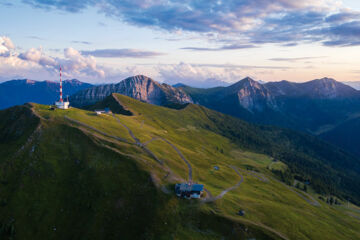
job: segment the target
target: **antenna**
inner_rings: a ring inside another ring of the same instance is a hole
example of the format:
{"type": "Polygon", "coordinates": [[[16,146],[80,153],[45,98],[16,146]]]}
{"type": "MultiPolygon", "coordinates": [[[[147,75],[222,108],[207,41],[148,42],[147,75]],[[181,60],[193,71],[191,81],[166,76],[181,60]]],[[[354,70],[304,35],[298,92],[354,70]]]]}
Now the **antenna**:
{"type": "Polygon", "coordinates": [[[60,102],[63,102],[62,93],[62,75],[61,70],[62,70],[60,65],[60,102]]]}

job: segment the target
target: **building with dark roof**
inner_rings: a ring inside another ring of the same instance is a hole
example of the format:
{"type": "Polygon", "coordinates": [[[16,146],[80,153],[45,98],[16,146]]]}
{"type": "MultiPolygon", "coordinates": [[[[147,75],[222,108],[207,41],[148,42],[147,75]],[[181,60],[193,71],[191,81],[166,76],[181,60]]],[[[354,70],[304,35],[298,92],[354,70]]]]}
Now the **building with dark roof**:
{"type": "Polygon", "coordinates": [[[175,192],[178,197],[187,198],[187,199],[196,198],[200,198],[202,195],[204,189],[204,185],[200,184],[186,183],[180,183],[175,185],[175,192]]]}

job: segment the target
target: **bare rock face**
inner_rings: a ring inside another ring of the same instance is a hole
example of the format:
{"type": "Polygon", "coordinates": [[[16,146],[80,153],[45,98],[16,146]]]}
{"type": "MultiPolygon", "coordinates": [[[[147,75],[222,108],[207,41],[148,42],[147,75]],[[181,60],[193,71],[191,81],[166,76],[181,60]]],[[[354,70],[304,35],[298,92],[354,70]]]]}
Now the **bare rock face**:
{"type": "Polygon", "coordinates": [[[180,104],[188,103],[192,103],[192,100],[190,96],[186,94],[183,90],[172,87],[166,84],[161,84],[147,77],[142,75],[137,75],[139,76],[130,77],[116,84],[109,84],[97,86],[81,91],[71,96],[70,100],[73,106],[83,106],[95,104],[95,103],[104,99],[113,93],[117,93],[125,95],[141,101],[157,105],[165,105],[173,103],[180,104]]]}
{"type": "Polygon", "coordinates": [[[250,111],[256,110],[258,111],[262,111],[264,107],[265,106],[276,109],[276,104],[270,92],[262,85],[255,81],[250,78],[247,78],[243,80],[242,88],[237,92],[239,103],[246,109],[250,111]]]}
{"type": "Polygon", "coordinates": [[[248,77],[224,89],[224,96],[229,95],[236,94],[239,104],[246,109],[251,112],[256,111],[261,111],[267,107],[275,109],[277,108],[275,101],[272,96],[269,90],[261,84],[248,77]]]}

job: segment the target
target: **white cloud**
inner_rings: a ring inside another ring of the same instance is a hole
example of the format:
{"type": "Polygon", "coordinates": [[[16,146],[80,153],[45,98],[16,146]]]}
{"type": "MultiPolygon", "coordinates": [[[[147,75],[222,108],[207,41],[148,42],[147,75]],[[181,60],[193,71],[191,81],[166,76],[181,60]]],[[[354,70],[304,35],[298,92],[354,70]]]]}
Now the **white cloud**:
{"type": "Polygon", "coordinates": [[[183,83],[190,86],[201,87],[208,87],[224,85],[239,80],[244,73],[242,69],[230,67],[228,68],[225,67],[223,68],[200,66],[184,63],[180,63],[175,65],[162,65],[158,66],[159,77],[165,82],[169,84],[183,83]]]}
{"type": "Polygon", "coordinates": [[[104,78],[105,76],[105,71],[97,66],[96,60],[95,57],[91,56],[83,56],[80,52],[73,48],[66,48],[64,51],[65,60],[61,60],[60,62],[63,66],[65,72],[67,72],[79,74],[83,74],[91,76],[104,78]]]}
{"type": "Polygon", "coordinates": [[[12,43],[11,39],[5,36],[1,36],[3,37],[0,37],[0,56],[8,56],[10,55],[10,51],[15,48],[14,44],[12,43]]]}
{"type": "Polygon", "coordinates": [[[104,67],[98,66],[95,57],[91,56],[83,56],[80,52],[73,48],[68,48],[64,49],[64,57],[54,57],[50,56],[41,48],[31,48],[23,52],[18,52],[10,38],[6,37],[0,37],[0,73],[4,79],[7,75],[11,77],[15,76],[31,77],[35,75],[35,78],[42,78],[46,77],[53,78],[57,75],[59,67],[62,66],[64,76],[69,78],[92,79],[102,79],[106,77],[104,67]]]}

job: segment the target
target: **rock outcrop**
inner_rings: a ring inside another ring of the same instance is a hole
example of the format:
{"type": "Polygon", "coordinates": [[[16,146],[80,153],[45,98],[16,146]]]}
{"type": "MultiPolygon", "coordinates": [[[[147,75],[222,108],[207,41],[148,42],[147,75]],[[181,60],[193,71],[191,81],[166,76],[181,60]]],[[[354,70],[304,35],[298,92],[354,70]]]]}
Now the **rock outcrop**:
{"type": "Polygon", "coordinates": [[[117,93],[122,94],[147,103],[158,105],[180,104],[191,103],[192,101],[191,97],[182,90],[178,89],[166,84],[161,84],[147,77],[142,75],[130,77],[116,84],[108,84],[97,86],[87,89],[81,91],[75,94],[70,97],[70,101],[73,106],[85,106],[95,104],[95,103],[104,99],[113,93],[117,93]]]}

